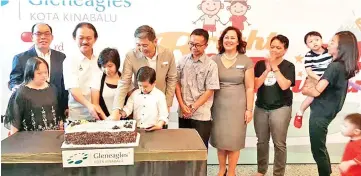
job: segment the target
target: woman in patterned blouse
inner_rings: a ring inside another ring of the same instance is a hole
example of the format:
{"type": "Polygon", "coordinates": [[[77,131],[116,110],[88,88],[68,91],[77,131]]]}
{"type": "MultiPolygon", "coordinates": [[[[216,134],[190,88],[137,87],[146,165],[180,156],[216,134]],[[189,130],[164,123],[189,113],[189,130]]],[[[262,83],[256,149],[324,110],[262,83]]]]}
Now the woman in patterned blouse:
{"type": "Polygon", "coordinates": [[[44,59],[37,57],[32,57],[26,62],[24,77],[24,82],[12,95],[9,101],[5,119],[5,126],[11,130],[11,135],[19,131],[33,131],[54,130],[58,130],[62,129],[63,119],[60,119],[58,108],[59,103],[57,99],[55,86],[50,85],[47,81],[49,77],[49,68],[47,63],[44,59]]]}

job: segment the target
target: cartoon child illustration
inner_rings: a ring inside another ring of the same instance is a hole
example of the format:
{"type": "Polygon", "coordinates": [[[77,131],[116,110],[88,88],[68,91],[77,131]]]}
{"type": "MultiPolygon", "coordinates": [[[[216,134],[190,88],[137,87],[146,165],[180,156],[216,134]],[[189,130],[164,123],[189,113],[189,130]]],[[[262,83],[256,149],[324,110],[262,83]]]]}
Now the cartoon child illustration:
{"type": "Polygon", "coordinates": [[[225,25],[229,22],[232,22],[232,26],[237,28],[242,31],[244,30],[244,22],[247,22],[249,27],[251,25],[247,20],[247,18],[243,15],[245,15],[247,11],[251,9],[251,6],[247,4],[247,0],[233,0],[235,1],[231,1],[231,3],[229,7],[227,7],[227,11],[228,9],[232,15],[227,23],[223,24],[225,25]]]}
{"type": "Polygon", "coordinates": [[[359,29],[361,30],[361,17],[359,18],[355,21],[355,22],[359,29]]]}
{"type": "Polygon", "coordinates": [[[223,3],[219,0],[202,0],[201,4],[198,5],[198,9],[202,11],[204,14],[195,21],[192,23],[195,24],[200,20],[202,20],[204,21],[203,25],[203,29],[208,31],[212,33],[212,37],[214,32],[216,31],[216,24],[218,20],[220,23],[220,19],[218,15],[217,15],[220,10],[224,8],[224,7],[223,3]]]}

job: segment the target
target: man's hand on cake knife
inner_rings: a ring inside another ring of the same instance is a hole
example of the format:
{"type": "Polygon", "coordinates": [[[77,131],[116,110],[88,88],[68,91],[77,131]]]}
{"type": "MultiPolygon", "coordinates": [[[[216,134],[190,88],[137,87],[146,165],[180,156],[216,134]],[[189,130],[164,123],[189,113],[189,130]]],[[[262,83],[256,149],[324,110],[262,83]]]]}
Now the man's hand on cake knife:
{"type": "Polygon", "coordinates": [[[96,110],[98,115],[100,119],[101,120],[105,120],[106,119],[106,115],[105,114],[99,105],[95,105],[95,110],[96,110]]]}
{"type": "Polygon", "coordinates": [[[120,111],[122,110],[117,109],[113,110],[113,111],[108,118],[110,120],[114,120],[115,121],[120,120],[121,116],[120,111]]]}
{"type": "Polygon", "coordinates": [[[96,106],[95,105],[90,103],[87,107],[91,116],[93,117],[97,120],[99,120],[100,119],[98,115],[98,113],[96,109],[96,106]]]}
{"type": "Polygon", "coordinates": [[[121,116],[120,118],[126,118],[127,116],[126,112],[122,110],[120,110],[119,114],[120,112],[121,116]]]}

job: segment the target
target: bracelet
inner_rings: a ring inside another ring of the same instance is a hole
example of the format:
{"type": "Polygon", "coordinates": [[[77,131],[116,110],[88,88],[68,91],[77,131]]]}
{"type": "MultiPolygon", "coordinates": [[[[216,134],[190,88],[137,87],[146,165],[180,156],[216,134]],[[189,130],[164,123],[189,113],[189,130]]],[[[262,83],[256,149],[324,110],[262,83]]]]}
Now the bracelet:
{"type": "Polygon", "coordinates": [[[246,109],[246,111],[254,112],[253,111],[253,110],[246,109]]]}

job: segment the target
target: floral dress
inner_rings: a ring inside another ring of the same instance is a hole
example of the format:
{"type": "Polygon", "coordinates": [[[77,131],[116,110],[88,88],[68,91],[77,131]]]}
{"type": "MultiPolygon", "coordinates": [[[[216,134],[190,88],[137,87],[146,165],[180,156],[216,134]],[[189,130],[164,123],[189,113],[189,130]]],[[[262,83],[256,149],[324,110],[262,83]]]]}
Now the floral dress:
{"type": "Polygon", "coordinates": [[[12,125],[20,131],[32,131],[55,130],[59,130],[59,122],[62,120],[59,115],[58,108],[58,102],[56,94],[56,90],[55,86],[50,85],[46,88],[42,89],[33,89],[26,86],[22,84],[16,92],[14,92],[10,98],[6,112],[5,119],[5,128],[6,126],[9,130],[12,125]]]}

